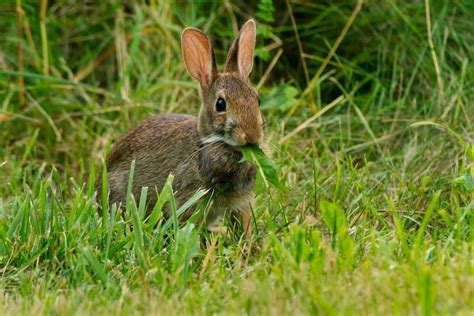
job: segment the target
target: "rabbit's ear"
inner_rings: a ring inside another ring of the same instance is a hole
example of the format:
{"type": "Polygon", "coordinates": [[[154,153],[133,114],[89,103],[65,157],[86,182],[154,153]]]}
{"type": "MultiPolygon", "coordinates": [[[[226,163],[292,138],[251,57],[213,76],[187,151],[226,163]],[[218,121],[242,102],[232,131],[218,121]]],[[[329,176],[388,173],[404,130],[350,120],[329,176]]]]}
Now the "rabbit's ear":
{"type": "Polygon", "coordinates": [[[198,81],[203,89],[209,88],[217,77],[217,69],[214,54],[211,43],[205,34],[199,30],[194,28],[186,28],[182,33],[181,38],[182,48],[182,52],[186,67],[189,73],[194,79],[198,81]]]}
{"type": "Polygon", "coordinates": [[[251,72],[253,65],[253,57],[256,39],[256,25],[254,20],[251,19],[244,24],[229,50],[226,61],[225,72],[234,72],[240,74],[240,77],[247,78],[251,72]]]}

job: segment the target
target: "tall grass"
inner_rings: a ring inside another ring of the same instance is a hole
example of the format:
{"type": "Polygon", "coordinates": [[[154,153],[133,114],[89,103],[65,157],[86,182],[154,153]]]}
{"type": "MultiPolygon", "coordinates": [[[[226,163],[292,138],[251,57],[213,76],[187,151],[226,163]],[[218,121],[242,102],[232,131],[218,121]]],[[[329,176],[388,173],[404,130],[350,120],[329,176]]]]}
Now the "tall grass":
{"type": "Polygon", "coordinates": [[[249,3],[226,1],[75,2],[19,1],[0,4],[0,248],[0,314],[67,313],[140,313],[299,314],[468,314],[473,312],[472,227],[474,203],[474,105],[474,79],[472,18],[474,7],[470,1],[368,1],[358,6],[358,1],[254,1],[249,3]],[[121,134],[147,116],[169,112],[196,114],[200,105],[196,84],[189,79],[181,60],[179,37],[184,26],[200,27],[212,38],[220,65],[239,26],[250,16],[258,20],[258,38],[253,81],[258,88],[267,122],[267,135],[284,189],[273,188],[259,194],[254,212],[254,237],[245,239],[224,221],[229,233],[212,233],[200,226],[196,218],[179,226],[177,216],[194,202],[203,213],[208,205],[199,191],[187,205],[175,205],[170,177],[150,217],[144,217],[144,196],[129,196],[123,213],[114,206],[107,210],[106,192],[94,192],[94,180],[102,176],[102,161],[121,134]],[[162,218],[161,209],[167,203],[172,210],[172,219],[162,218]],[[97,212],[96,194],[102,199],[103,214],[97,212]]]}

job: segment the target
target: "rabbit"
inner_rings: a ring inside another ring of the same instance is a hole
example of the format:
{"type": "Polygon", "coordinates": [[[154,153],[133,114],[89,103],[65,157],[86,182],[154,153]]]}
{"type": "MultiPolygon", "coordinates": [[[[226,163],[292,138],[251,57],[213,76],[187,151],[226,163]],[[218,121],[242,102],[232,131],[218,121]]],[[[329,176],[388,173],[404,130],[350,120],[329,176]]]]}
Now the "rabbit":
{"type": "MultiPolygon", "coordinates": [[[[211,228],[226,211],[232,211],[234,221],[241,221],[245,235],[251,235],[251,209],[255,199],[256,167],[250,162],[240,162],[242,154],[239,148],[246,145],[264,145],[264,133],[265,121],[260,109],[260,102],[256,90],[250,86],[249,77],[252,70],[256,37],[256,22],[251,18],[243,26],[236,37],[228,52],[223,73],[218,72],[211,42],[203,32],[195,28],[187,27],[181,34],[182,53],[187,71],[200,85],[201,108],[197,117],[181,114],[167,114],[148,119],[126,134],[112,149],[106,163],[108,174],[109,203],[125,204],[130,165],[135,159],[135,172],[132,192],[135,197],[139,196],[142,187],[148,187],[147,212],[151,211],[157,200],[157,194],[162,188],[169,174],[174,174],[173,188],[178,207],[187,201],[198,189],[207,189],[212,191],[212,203],[204,223],[211,228]]],[[[188,219],[195,211],[191,208],[181,216],[180,221],[188,219]]],[[[96,182],[99,193],[101,186],[101,179],[96,182]]],[[[169,210],[165,210],[165,216],[169,216],[169,210]]]]}

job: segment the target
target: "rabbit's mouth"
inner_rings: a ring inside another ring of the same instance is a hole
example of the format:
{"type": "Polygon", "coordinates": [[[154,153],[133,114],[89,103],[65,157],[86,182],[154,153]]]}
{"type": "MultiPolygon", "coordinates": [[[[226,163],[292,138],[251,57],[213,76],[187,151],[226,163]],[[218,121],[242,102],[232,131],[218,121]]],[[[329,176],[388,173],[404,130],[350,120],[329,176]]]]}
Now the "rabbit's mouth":
{"type": "Polygon", "coordinates": [[[200,140],[204,144],[220,143],[224,143],[232,147],[236,148],[247,145],[245,144],[240,144],[231,138],[219,135],[211,135],[207,137],[200,140]]]}
{"type": "Polygon", "coordinates": [[[255,132],[246,130],[241,127],[235,126],[235,123],[233,123],[208,136],[201,138],[201,142],[205,144],[218,143],[224,143],[232,147],[240,147],[248,145],[260,145],[263,141],[263,130],[255,132]]]}

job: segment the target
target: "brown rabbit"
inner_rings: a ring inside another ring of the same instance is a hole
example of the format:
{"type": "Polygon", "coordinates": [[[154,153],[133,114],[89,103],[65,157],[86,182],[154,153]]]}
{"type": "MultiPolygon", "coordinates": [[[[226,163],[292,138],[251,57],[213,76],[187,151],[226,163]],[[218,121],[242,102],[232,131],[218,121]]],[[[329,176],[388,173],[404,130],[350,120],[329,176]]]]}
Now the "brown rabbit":
{"type": "MultiPolygon", "coordinates": [[[[250,162],[238,163],[242,156],[239,147],[251,144],[262,144],[264,137],[264,119],[260,111],[257,92],[249,84],[248,78],[253,66],[253,56],[256,38],[256,26],[254,20],[248,20],[239,32],[228,53],[224,73],[218,73],[211,43],[204,33],[194,28],[186,28],[181,35],[182,52],[188,72],[200,85],[202,106],[198,117],[179,114],[169,114],[150,118],[128,133],[113,147],[106,164],[108,172],[109,202],[125,204],[130,165],[135,160],[135,175],[133,181],[133,195],[138,198],[142,187],[148,187],[148,208],[149,212],[157,201],[156,190],[160,191],[170,173],[175,177],[173,184],[177,205],[182,205],[199,189],[208,189],[213,191],[213,202],[206,220],[209,226],[228,210],[241,215],[244,231],[247,235],[251,233],[251,217],[250,209],[255,197],[254,191],[256,171],[250,162]]],[[[179,219],[184,221],[192,215],[192,208],[179,219]]],[[[98,190],[101,186],[100,180],[96,183],[98,190]]]]}

